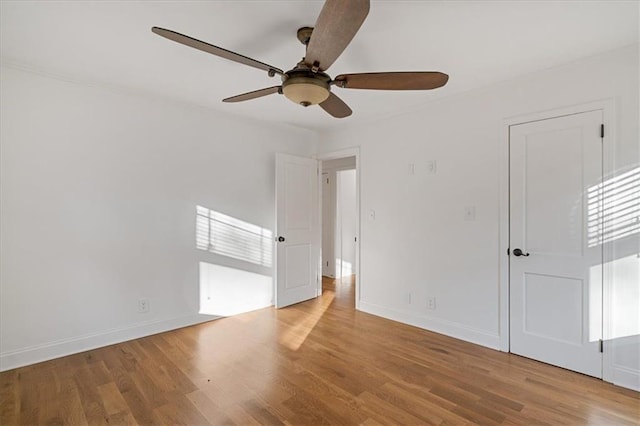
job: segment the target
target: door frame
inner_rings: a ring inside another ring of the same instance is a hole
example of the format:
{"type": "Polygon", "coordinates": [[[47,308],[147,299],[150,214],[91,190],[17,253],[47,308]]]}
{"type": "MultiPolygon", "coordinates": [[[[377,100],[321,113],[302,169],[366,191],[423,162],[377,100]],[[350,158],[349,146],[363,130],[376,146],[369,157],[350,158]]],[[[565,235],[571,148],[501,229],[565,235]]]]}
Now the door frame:
{"type": "MultiPolygon", "coordinates": [[[[361,283],[360,276],[360,246],[361,242],[360,233],[360,172],[360,147],[353,147],[340,150],[320,153],[316,154],[313,158],[318,159],[322,165],[322,161],[331,160],[355,156],[356,162],[355,166],[356,178],[356,232],[357,240],[356,244],[355,265],[355,309],[360,310],[360,287],[361,283]]],[[[320,204],[320,214],[322,214],[322,193],[319,192],[320,204]]],[[[319,190],[322,191],[322,181],[319,179],[319,190]]],[[[322,283],[320,282],[319,295],[322,291],[322,283]]],[[[321,218],[321,228],[323,225],[323,221],[321,218]]],[[[322,228],[321,233],[322,236],[322,228]]]]}
{"type": "MultiPolygon", "coordinates": [[[[510,179],[509,168],[510,156],[509,147],[511,126],[592,111],[601,110],[603,114],[603,123],[605,127],[603,142],[603,176],[610,176],[614,171],[614,149],[616,137],[616,122],[615,99],[610,98],[558,108],[540,111],[524,113],[504,118],[500,124],[499,169],[499,324],[500,350],[504,352],[510,352],[510,323],[509,314],[510,310],[509,293],[509,258],[507,251],[509,247],[510,203],[509,193],[510,189],[510,179]]],[[[604,245],[603,250],[603,341],[604,347],[602,372],[604,381],[612,382],[613,378],[612,370],[613,366],[613,346],[608,344],[607,337],[610,324],[611,312],[609,290],[612,286],[612,272],[610,266],[614,256],[612,245],[604,245]]]]}

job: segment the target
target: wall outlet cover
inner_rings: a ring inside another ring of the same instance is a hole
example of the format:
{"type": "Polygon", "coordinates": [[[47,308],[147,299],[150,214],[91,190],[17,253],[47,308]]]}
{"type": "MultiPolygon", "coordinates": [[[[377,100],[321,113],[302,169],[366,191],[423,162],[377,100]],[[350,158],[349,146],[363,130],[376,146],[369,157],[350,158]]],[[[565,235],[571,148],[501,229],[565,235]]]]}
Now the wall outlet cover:
{"type": "Polygon", "coordinates": [[[149,300],[145,298],[142,298],[138,300],[138,312],[141,313],[145,313],[149,312],[149,300]]]}
{"type": "Polygon", "coordinates": [[[431,310],[435,310],[436,308],[436,298],[434,297],[428,297],[427,300],[427,309],[431,310]]]}

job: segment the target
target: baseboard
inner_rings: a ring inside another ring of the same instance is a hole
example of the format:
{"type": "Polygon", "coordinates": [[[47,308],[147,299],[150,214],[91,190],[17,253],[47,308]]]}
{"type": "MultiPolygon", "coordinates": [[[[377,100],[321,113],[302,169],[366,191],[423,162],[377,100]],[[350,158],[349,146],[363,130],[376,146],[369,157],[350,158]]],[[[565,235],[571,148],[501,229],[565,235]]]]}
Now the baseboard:
{"type": "Polygon", "coordinates": [[[613,376],[611,381],[613,384],[640,392],[640,371],[627,368],[621,366],[613,365],[611,369],[613,376]]]}
{"type": "Polygon", "coordinates": [[[0,353],[0,371],[4,371],[53,359],[105,346],[176,329],[209,321],[220,318],[216,316],[202,315],[196,314],[135,324],[131,326],[108,330],[104,332],[80,336],[25,348],[17,350],[0,353]]]}
{"type": "Polygon", "coordinates": [[[495,334],[463,325],[455,322],[439,319],[421,316],[384,307],[362,301],[360,301],[358,309],[364,312],[421,328],[438,333],[493,349],[500,350],[500,338],[499,334],[495,334]]]}

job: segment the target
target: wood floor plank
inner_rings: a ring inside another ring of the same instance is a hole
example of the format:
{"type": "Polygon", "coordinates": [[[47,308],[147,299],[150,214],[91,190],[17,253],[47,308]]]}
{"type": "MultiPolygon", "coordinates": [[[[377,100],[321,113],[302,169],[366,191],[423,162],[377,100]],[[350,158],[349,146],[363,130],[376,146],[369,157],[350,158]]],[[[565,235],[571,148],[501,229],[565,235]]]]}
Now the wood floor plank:
{"type": "Polygon", "coordinates": [[[351,419],[364,419],[358,411],[358,405],[349,392],[336,383],[326,380],[310,371],[304,370],[296,373],[285,375],[285,378],[290,385],[289,392],[294,394],[299,401],[308,408],[312,408],[315,412],[321,413],[321,417],[333,423],[344,423],[351,419]],[[303,389],[304,393],[298,390],[303,389]]]}
{"type": "Polygon", "coordinates": [[[207,424],[207,420],[193,404],[187,396],[183,394],[176,393],[174,397],[166,404],[156,408],[153,410],[156,417],[160,420],[160,424],[171,425],[196,425],[207,424]]]}
{"type": "Polygon", "coordinates": [[[276,409],[275,410],[267,404],[263,403],[256,399],[252,399],[244,402],[241,405],[243,409],[262,425],[284,425],[284,419],[280,419],[276,409]]]}
{"type": "Polygon", "coordinates": [[[89,424],[96,425],[101,425],[108,424],[108,415],[102,401],[100,394],[94,381],[94,378],[88,366],[85,367],[77,373],[73,379],[78,392],[85,416],[89,424]]]}
{"type": "Polygon", "coordinates": [[[18,374],[17,370],[13,370],[4,375],[0,376],[0,424],[18,424],[20,405],[18,374]]]}
{"type": "Polygon", "coordinates": [[[288,372],[278,376],[279,383],[293,396],[283,404],[298,415],[308,416],[308,413],[314,413],[313,417],[317,419],[317,423],[344,424],[350,410],[344,410],[341,402],[335,400],[331,401],[326,398],[327,393],[324,383],[317,379],[313,374],[306,371],[300,372],[288,372]]]}
{"type": "Polygon", "coordinates": [[[490,424],[517,425],[547,424],[640,425],[640,394],[595,379],[518,356],[496,351],[354,310],[354,288],[351,282],[325,280],[323,297],[279,310],[267,308],[0,373],[0,425],[75,424],[184,424],[251,425],[270,424],[305,425],[490,424]]]}
{"type": "Polygon", "coordinates": [[[386,392],[394,398],[394,404],[430,424],[440,424],[444,423],[455,424],[463,423],[465,419],[451,411],[456,405],[452,403],[446,404],[437,397],[432,396],[426,392],[417,392],[414,390],[410,391],[402,387],[395,383],[387,383],[380,390],[386,392]]]}
{"type": "MultiPolygon", "coordinates": [[[[43,379],[39,375],[33,374],[33,370],[28,367],[19,370],[15,378],[18,382],[19,409],[17,421],[18,424],[33,425],[38,424],[39,414],[41,407],[38,400],[39,387],[38,384],[43,379]]],[[[7,373],[0,373],[3,375],[7,373]]]]}
{"type": "Polygon", "coordinates": [[[229,417],[232,421],[234,425],[243,426],[259,426],[262,424],[252,416],[240,405],[236,404],[229,407],[225,410],[229,417]]]}
{"type": "MultiPolygon", "coordinates": [[[[135,371],[128,374],[136,388],[140,391],[149,407],[154,408],[167,404],[170,398],[165,394],[167,393],[157,386],[153,379],[158,376],[154,374],[152,377],[144,371],[135,371]]],[[[172,389],[167,390],[172,392],[172,389]]]]}
{"type": "Polygon", "coordinates": [[[293,415],[288,418],[291,424],[328,425],[333,424],[315,408],[298,395],[293,396],[282,403],[293,415]]]}
{"type": "Polygon", "coordinates": [[[232,425],[236,423],[212,400],[201,390],[197,390],[187,395],[187,397],[202,416],[206,419],[207,423],[214,425],[232,425]]]}
{"type": "Polygon", "coordinates": [[[367,391],[358,396],[358,400],[361,404],[360,407],[363,412],[368,414],[375,419],[386,424],[395,424],[416,425],[424,423],[424,419],[421,419],[406,411],[390,402],[386,401],[367,391]]]}
{"type": "Polygon", "coordinates": [[[41,388],[40,401],[41,409],[39,413],[39,424],[67,424],[78,425],[89,424],[75,383],[71,380],[66,379],[62,381],[53,381],[49,386],[41,388]],[[56,400],[56,404],[51,402],[56,400]]]}
{"type": "Polygon", "coordinates": [[[113,415],[119,413],[128,411],[128,406],[122,395],[117,387],[115,383],[111,382],[98,386],[97,391],[101,398],[102,403],[105,410],[108,415],[113,415]]]}

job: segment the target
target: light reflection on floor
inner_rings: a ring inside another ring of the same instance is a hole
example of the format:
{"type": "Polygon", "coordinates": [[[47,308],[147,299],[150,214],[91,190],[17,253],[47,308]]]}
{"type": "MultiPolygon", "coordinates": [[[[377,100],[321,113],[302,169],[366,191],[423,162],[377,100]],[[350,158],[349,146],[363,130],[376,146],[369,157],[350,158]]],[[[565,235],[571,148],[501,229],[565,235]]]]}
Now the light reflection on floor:
{"type": "Polygon", "coordinates": [[[309,312],[302,318],[300,322],[287,329],[279,340],[281,344],[294,351],[298,350],[307,338],[323,315],[338,296],[341,301],[348,301],[353,304],[353,284],[354,278],[351,276],[346,278],[333,280],[329,278],[323,277],[323,295],[317,299],[309,312]]]}

